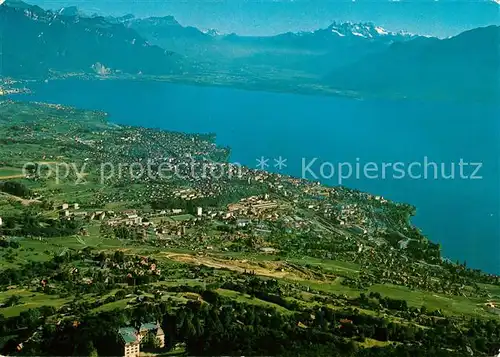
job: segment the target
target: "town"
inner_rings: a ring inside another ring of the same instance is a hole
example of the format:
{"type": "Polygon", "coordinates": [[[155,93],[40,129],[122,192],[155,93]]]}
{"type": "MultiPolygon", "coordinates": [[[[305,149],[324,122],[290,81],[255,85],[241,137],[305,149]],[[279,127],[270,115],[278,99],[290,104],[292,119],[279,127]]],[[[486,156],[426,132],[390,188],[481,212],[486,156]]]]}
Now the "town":
{"type": "Polygon", "coordinates": [[[349,356],[423,355],[440,356],[489,355],[497,351],[500,334],[500,278],[443,258],[439,244],[429,241],[411,221],[416,209],[409,204],[393,202],[384,197],[339,186],[329,187],[310,181],[229,164],[230,149],[219,147],[214,134],[187,134],[112,124],[105,113],[80,110],[59,105],[2,101],[0,111],[0,133],[0,353],[4,355],[90,355],[127,356],[252,354],[271,355],[319,355],[326,350],[349,356]],[[168,176],[155,169],[149,175],[118,174],[112,169],[124,163],[147,163],[156,169],[166,163],[168,176]],[[83,176],[71,171],[57,177],[57,167],[64,162],[87,168],[83,176]],[[103,181],[101,168],[105,165],[109,168],[103,181]],[[296,337],[290,347],[289,335],[296,337]],[[264,343],[270,335],[274,343],[264,343]],[[311,348],[311,338],[319,343],[311,348]]]}

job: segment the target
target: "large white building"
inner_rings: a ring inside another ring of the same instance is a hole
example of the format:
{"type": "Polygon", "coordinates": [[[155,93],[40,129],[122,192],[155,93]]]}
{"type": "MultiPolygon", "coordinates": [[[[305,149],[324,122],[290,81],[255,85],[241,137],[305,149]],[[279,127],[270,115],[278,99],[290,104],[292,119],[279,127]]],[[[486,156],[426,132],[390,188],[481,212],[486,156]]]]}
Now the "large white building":
{"type": "Polygon", "coordinates": [[[119,329],[119,335],[121,336],[123,348],[123,357],[140,357],[140,344],[142,340],[148,333],[152,332],[159,341],[162,349],[165,345],[165,337],[164,333],[159,324],[146,323],[142,325],[138,331],[131,327],[125,327],[119,329]]]}

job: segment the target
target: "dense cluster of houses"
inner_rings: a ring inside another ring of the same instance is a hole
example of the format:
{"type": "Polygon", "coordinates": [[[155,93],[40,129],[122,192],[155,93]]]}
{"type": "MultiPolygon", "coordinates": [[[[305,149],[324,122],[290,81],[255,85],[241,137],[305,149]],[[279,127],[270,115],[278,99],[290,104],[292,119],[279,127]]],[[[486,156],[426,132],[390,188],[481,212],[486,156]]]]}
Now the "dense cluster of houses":
{"type": "Polygon", "coordinates": [[[263,218],[264,217],[271,218],[271,216],[276,214],[276,211],[279,207],[279,203],[273,200],[269,200],[269,195],[265,193],[264,197],[254,196],[242,199],[237,203],[228,205],[227,218],[239,216],[245,216],[246,218],[253,219],[263,218]]]}
{"type": "Polygon", "coordinates": [[[85,219],[89,221],[94,220],[105,220],[107,213],[112,215],[115,213],[111,211],[106,212],[104,211],[97,211],[89,212],[81,210],[78,203],[71,204],[71,205],[67,203],[63,203],[60,207],[59,214],[62,219],[78,219],[83,220],[85,219]]]}
{"type": "MultiPolygon", "coordinates": [[[[291,214],[294,206],[317,212],[329,222],[344,226],[345,230],[357,235],[372,235],[384,227],[378,227],[375,210],[380,210],[387,202],[384,198],[342,188],[330,188],[297,179],[284,177],[267,182],[269,186],[269,193],[244,198],[223,208],[196,207],[194,211],[186,212],[185,209],[178,208],[150,211],[140,211],[132,209],[117,212],[111,211],[98,211],[88,212],[81,210],[78,204],[63,204],[61,208],[61,217],[65,219],[84,219],[88,221],[99,220],[109,227],[125,226],[136,230],[137,237],[154,237],[160,240],[171,240],[173,236],[189,236],[188,232],[197,225],[202,225],[208,221],[216,221],[240,228],[252,226],[252,231],[256,234],[264,234],[271,231],[267,228],[260,229],[255,225],[261,222],[282,222],[290,230],[301,230],[308,231],[307,223],[295,214],[291,214]],[[283,195],[286,191],[286,200],[277,200],[275,194],[283,195]],[[374,203],[366,206],[367,200],[374,203]]],[[[177,189],[173,196],[181,199],[188,200],[199,197],[199,192],[193,188],[177,189]]],[[[252,171],[254,181],[258,179],[266,180],[267,173],[252,171]]]]}

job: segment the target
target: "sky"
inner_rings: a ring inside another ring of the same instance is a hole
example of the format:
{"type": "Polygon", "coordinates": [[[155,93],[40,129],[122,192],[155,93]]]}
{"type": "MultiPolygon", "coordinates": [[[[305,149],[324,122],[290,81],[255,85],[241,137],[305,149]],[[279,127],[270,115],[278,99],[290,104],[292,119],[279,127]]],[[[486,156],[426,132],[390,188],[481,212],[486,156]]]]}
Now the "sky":
{"type": "Polygon", "coordinates": [[[138,17],[173,15],[183,26],[194,26],[203,30],[213,28],[223,33],[237,33],[241,35],[271,35],[291,31],[308,31],[326,27],[334,21],[371,22],[392,31],[404,30],[412,33],[442,37],[452,36],[469,29],[495,24],[500,26],[500,0],[340,0],[25,0],[44,8],[55,9],[73,5],[88,13],[97,13],[107,15],[122,15],[131,13],[138,17]]]}

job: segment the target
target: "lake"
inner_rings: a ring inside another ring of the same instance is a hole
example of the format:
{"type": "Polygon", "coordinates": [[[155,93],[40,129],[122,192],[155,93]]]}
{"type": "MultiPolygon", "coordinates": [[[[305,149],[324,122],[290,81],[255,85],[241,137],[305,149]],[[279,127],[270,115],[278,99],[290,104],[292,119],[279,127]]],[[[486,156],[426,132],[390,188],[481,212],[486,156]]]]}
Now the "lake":
{"type": "Polygon", "coordinates": [[[347,177],[349,165],[353,170],[352,177],[342,180],[342,185],[370,192],[397,201],[409,203],[417,207],[417,216],[412,220],[431,240],[443,244],[443,254],[453,260],[467,261],[467,265],[493,272],[500,273],[500,176],[499,167],[500,139],[499,108],[494,106],[450,103],[404,101],[360,100],[332,97],[246,91],[230,88],[202,87],[156,82],[122,81],[86,81],[68,80],[37,84],[31,87],[35,93],[14,97],[18,99],[50,102],[109,112],[112,121],[121,124],[145,126],[185,132],[216,132],[218,144],[232,147],[232,161],[255,168],[260,158],[267,159],[271,171],[321,180],[325,184],[338,186],[340,177],[331,170],[341,168],[347,177]],[[274,167],[279,157],[286,166],[274,167]],[[455,178],[450,177],[453,162],[455,178]]]}

